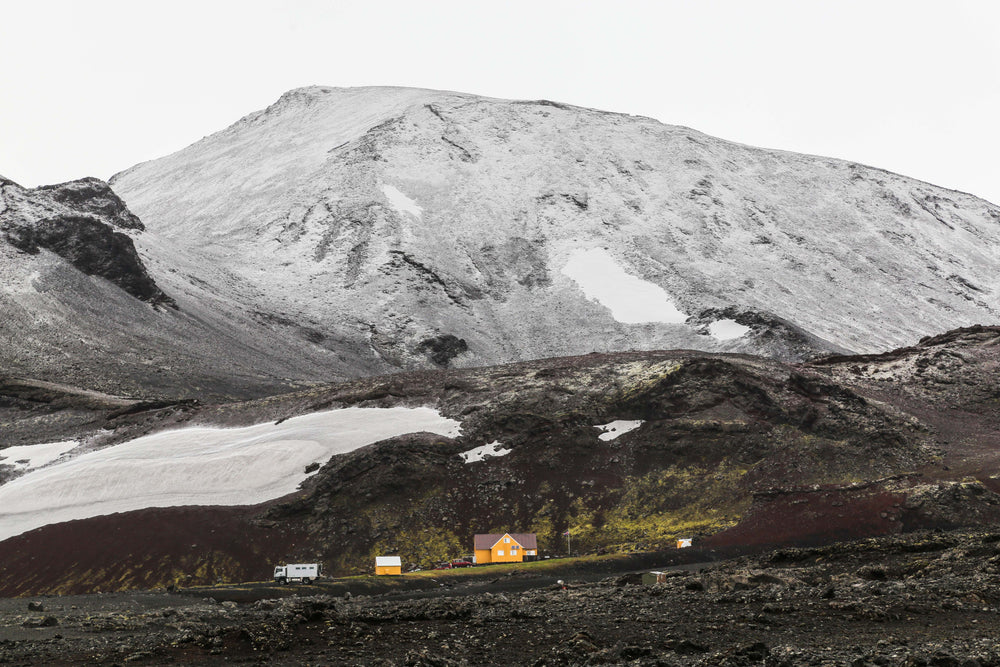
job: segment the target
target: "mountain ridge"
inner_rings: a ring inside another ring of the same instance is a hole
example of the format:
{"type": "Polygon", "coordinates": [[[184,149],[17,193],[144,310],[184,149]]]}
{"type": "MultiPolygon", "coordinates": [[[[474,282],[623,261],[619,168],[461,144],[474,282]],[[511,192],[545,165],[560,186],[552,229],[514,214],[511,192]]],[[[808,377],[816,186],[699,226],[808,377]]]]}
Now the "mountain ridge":
{"type": "MultiPolygon", "coordinates": [[[[537,100],[507,101],[454,92],[404,88],[339,89],[317,86],[289,91],[275,103],[178,152],[116,173],[111,188],[94,178],[28,190],[6,180],[0,208],[5,228],[42,229],[52,206],[94,218],[132,247],[150,284],[178,307],[174,316],[137,309],[44,253],[30,263],[26,256],[51,234],[14,236],[2,289],[41,314],[0,324],[11,344],[8,372],[150,399],[244,397],[325,381],[418,368],[482,366],[528,359],[628,349],[681,349],[758,354],[788,360],[888,349],[955,327],[997,321],[995,274],[999,269],[1000,209],[982,200],[856,163],[741,145],[642,117],[537,100]],[[60,377],[61,348],[80,359],[68,377],[60,377]],[[116,331],[107,333],[102,308],[118,311],[116,331]],[[155,350],[164,344],[181,350],[171,365],[155,350]],[[131,342],[119,335],[131,322],[145,332],[131,342]],[[45,325],[63,319],[66,309],[80,312],[66,328],[45,325]],[[621,295],[644,294],[635,315],[621,295]]],[[[97,240],[74,244],[90,254],[97,240]]]]}
{"type": "Polygon", "coordinates": [[[337,89],[313,87],[289,92],[267,110],[253,114],[160,163],[146,163],[114,176],[114,184],[152,227],[176,240],[208,223],[222,245],[210,257],[260,289],[269,307],[347,340],[357,355],[368,346],[393,369],[427,365],[426,341],[447,335],[466,342],[467,350],[450,362],[465,366],[599,350],[672,348],[758,352],[794,359],[835,351],[865,352],[902,345],[939,330],[996,320],[987,273],[999,260],[982,249],[996,241],[1000,210],[983,200],[854,163],[744,146],[645,118],[536,101],[508,101],[420,89],[337,89]],[[659,287],[697,326],[625,325],[584,295],[562,269],[574,253],[601,249],[626,273],[659,287]],[[738,341],[718,341],[698,330],[717,311],[791,322],[819,340],[817,349],[769,348],[754,338],[769,329],[762,325],[738,341]],[[245,179],[222,186],[198,169],[187,175],[182,170],[228,150],[237,151],[212,167],[245,179]],[[254,151],[281,145],[282,155],[245,171],[247,138],[264,139],[254,151]],[[240,199],[237,212],[207,212],[200,202],[230,202],[240,199]],[[527,338],[504,323],[531,321],[537,329],[527,338]],[[177,202],[203,216],[204,224],[177,210],[177,202]],[[159,202],[179,189],[169,211],[159,202]],[[362,99],[371,103],[361,113],[351,104],[362,99]],[[261,196],[236,194],[260,186],[261,196]]]}

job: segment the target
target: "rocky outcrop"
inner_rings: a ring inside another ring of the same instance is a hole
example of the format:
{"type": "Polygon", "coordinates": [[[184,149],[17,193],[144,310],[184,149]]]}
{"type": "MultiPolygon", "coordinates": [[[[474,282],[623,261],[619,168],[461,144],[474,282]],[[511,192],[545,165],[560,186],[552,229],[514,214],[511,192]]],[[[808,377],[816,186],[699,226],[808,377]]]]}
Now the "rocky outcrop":
{"type": "Polygon", "coordinates": [[[6,209],[0,211],[0,230],[7,242],[22,252],[35,255],[45,248],[63,258],[83,274],[99,276],[116,285],[129,294],[154,306],[163,305],[177,308],[175,302],[160,289],[149,275],[130,237],[118,230],[143,231],[143,225],[106,183],[92,177],[78,181],[27,190],[9,182],[4,184],[2,194],[6,209]]]}
{"type": "Polygon", "coordinates": [[[468,346],[465,340],[450,334],[444,334],[423,340],[417,347],[417,351],[426,354],[437,366],[446,367],[458,356],[468,351],[468,346]]]}
{"type": "Polygon", "coordinates": [[[128,209],[124,201],[114,192],[109,184],[97,178],[89,177],[61,184],[40,186],[33,191],[39,196],[49,196],[51,200],[83,215],[89,215],[117,228],[131,230],[143,231],[145,228],[139,218],[128,209]]]}
{"type": "Polygon", "coordinates": [[[155,305],[166,305],[176,308],[175,302],[162,292],[147,272],[129,237],[95,218],[80,216],[62,216],[37,221],[33,225],[13,226],[7,229],[6,238],[11,245],[26,253],[37,254],[43,248],[51,251],[63,258],[86,275],[95,275],[114,283],[132,296],[155,305]]]}

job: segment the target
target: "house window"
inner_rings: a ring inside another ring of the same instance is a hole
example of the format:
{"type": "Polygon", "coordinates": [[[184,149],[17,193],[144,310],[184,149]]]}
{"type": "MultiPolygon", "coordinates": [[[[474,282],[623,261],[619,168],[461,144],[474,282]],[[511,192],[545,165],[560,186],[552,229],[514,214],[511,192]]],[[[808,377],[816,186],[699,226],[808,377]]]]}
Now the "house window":
{"type": "Polygon", "coordinates": [[[504,556],[504,550],[498,550],[498,556],[504,556]]]}
{"type": "Polygon", "coordinates": [[[510,543],[511,541],[512,540],[508,537],[505,537],[504,540],[505,543],[510,543]]]}
{"type": "Polygon", "coordinates": [[[512,547],[511,550],[511,555],[517,555],[517,547],[512,547]]]}

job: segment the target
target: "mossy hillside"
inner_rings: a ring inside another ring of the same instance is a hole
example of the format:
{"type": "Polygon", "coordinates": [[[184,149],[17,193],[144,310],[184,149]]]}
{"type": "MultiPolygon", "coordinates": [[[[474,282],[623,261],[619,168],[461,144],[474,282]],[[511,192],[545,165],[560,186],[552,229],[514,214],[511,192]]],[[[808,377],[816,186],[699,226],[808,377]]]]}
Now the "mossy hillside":
{"type": "Polygon", "coordinates": [[[740,483],[747,471],[745,467],[723,462],[713,469],[690,467],[674,467],[649,473],[641,477],[626,479],[612,509],[588,509],[582,499],[577,500],[568,528],[581,550],[605,549],[618,551],[639,549],[646,547],[660,548],[672,545],[677,538],[709,535],[734,525],[750,503],[740,488],[740,483]]]}
{"type": "Polygon", "coordinates": [[[376,556],[391,555],[399,555],[403,563],[423,569],[432,568],[439,563],[461,556],[471,551],[470,541],[442,527],[404,529],[378,541],[368,555],[368,561],[373,569],[376,556]]]}
{"type": "Polygon", "coordinates": [[[443,486],[426,492],[402,511],[392,503],[370,506],[358,514],[352,524],[359,535],[375,537],[369,550],[351,541],[325,556],[331,572],[371,572],[376,555],[400,555],[406,567],[432,568],[436,563],[472,554],[472,538],[475,533],[532,532],[538,535],[540,555],[565,554],[565,530],[571,531],[574,552],[610,551],[621,552],[672,546],[676,537],[712,534],[737,522],[749,499],[740,489],[740,480],[747,470],[726,462],[708,468],[674,467],[634,478],[625,478],[619,488],[590,493],[567,493],[566,489],[543,481],[534,493],[526,493],[513,504],[512,515],[523,518],[488,523],[480,517],[460,511],[464,506],[475,512],[477,502],[443,486]]]}
{"type": "MultiPolygon", "coordinates": [[[[73,594],[83,590],[111,592],[127,590],[163,588],[170,586],[178,587],[203,586],[246,580],[248,574],[242,563],[231,554],[219,551],[204,552],[192,549],[192,553],[153,560],[151,556],[135,556],[109,563],[103,567],[89,568],[82,571],[69,567],[62,576],[48,585],[48,594],[61,595],[73,594]]],[[[35,583],[30,575],[23,580],[23,585],[29,588],[35,583]]]]}

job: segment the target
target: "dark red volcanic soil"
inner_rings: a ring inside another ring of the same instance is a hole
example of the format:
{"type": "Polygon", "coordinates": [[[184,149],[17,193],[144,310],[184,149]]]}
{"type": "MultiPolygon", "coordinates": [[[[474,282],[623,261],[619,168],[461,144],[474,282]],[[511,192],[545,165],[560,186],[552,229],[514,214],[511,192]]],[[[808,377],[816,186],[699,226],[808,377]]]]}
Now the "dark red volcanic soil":
{"type": "Polygon", "coordinates": [[[798,546],[820,545],[836,541],[897,534],[924,529],[950,529],[964,525],[1000,525],[1000,497],[993,488],[976,480],[950,481],[928,479],[918,473],[853,485],[776,490],[754,494],[752,505],[736,526],[699,541],[699,545],[710,548],[793,545],[798,546]]]}
{"type": "Polygon", "coordinates": [[[900,509],[906,495],[899,491],[889,491],[884,485],[875,483],[851,488],[829,488],[756,494],[751,507],[738,525],[699,542],[708,547],[793,544],[800,545],[828,543],[835,540],[875,536],[900,532],[903,527],[900,521],[900,509]]]}
{"type": "Polygon", "coordinates": [[[262,526],[250,520],[261,511],[261,506],[248,507],[182,507],[160,508],[110,515],[47,526],[0,542],[0,598],[39,592],[65,594],[126,589],[147,589],[162,585],[165,568],[173,573],[172,581],[179,586],[208,585],[223,581],[257,581],[269,579],[276,563],[310,556],[300,533],[281,525],[262,526]]]}

